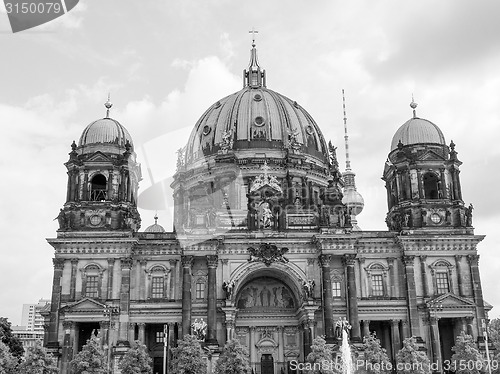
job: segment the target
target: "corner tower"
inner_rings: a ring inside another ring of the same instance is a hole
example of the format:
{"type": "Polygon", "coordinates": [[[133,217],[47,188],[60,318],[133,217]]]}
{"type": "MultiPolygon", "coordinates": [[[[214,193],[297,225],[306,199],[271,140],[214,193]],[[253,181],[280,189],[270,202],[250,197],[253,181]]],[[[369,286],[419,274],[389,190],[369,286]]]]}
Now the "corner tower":
{"type": "Polygon", "coordinates": [[[106,110],[106,117],[97,120],[88,125],[83,131],[79,140],[78,145],[73,141],[69,155],[69,159],[65,164],[68,171],[67,198],[64,206],[60,211],[58,218],[60,227],[58,232],[73,231],[95,231],[128,230],[137,231],[140,226],[140,217],[137,210],[137,202],[138,184],[141,178],[140,166],[137,162],[132,139],[126,128],[117,121],[108,116],[112,105],[109,99],[105,104],[106,110]]]}
{"type": "Polygon", "coordinates": [[[459,174],[459,168],[462,163],[458,159],[453,140],[448,147],[442,132],[439,127],[430,121],[417,117],[416,110],[417,104],[412,101],[410,105],[413,110],[413,117],[403,124],[396,132],[392,140],[390,153],[386,162],[382,179],[386,182],[388,209],[386,221],[389,229],[394,231],[424,229],[452,229],[465,233],[472,233],[472,205],[465,207],[462,197],[459,174]]]}

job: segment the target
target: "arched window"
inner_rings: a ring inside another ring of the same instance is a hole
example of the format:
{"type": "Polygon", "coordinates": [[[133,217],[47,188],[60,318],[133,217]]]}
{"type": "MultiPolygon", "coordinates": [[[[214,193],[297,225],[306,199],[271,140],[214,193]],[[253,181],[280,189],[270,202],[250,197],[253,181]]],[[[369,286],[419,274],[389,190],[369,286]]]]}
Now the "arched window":
{"type": "Polygon", "coordinates": [[[436,295],[440,295],[445,294],[451,291],[451,273],[454,266],[447,261],[443,260],[439,260],[430,265],[433,278],[434,289],[436,295]]]}
{"type": "Polygon", "coordinates": [[[102,274],[103,270],[98,265],[94,264],[89,264],[83,269],[82,276],[82,290],[83,296],[91,298],[98,299],[101,297],[101,288],[102,274]]]}
{"type": "Polygon", "coordinates": [[[433,173],[429,172],[425,174],[424,174],[423,178],[424,198],[427,199],[437,199],[439,198],[438,187],[438,177],[433,173]]]}
{"type": "Polygon", "coordinates": [[[148,275],[150,285],[149,292],[149,297],[152,299],[163,299],[169,297],[170,273],[170,269],[169,269],[162,265],[156,265],[146,271],[148,275]]]}
{"type": "Polygon", "coordinates": [[[92,201],[99,201],[106,200],[107,194],[107,184],[106,177],[101,174],[97,174],[92,178],[91,182],[90,199],[92,201]]]}
{"type": "Polygon", "coordinates": [[[365,269],[368,275],[370,289],[369,292],[370,296],[376,298],[384,297],[388,296],[387,292],[388,290],[388,286],[386,283],[386,279],[388,268],[383,265],[379,263],[372,263],[365,269]]]}

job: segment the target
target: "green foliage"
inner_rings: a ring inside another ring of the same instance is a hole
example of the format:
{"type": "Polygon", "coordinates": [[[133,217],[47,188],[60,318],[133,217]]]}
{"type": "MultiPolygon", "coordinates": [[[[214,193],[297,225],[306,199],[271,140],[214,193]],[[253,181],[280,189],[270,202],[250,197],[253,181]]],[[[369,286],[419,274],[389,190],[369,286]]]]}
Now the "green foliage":
{"type": "Polygon", "coordinates": [[[18,365],[18,360],[14,357],[10,351],[9,347],[0,340],[0,374],[13,374],[18,373],[17,367],[18,365]]]}
{"type": "Polygon", "coordinates": [[[207,367],[202,357],[202,350],[200,344],[194,336],[190,335],[185,335],[183,339],[178,341],[178,347],[170,349],[173,357],[171,363],[172,373],[181,374],[207,374],[207,367]]]}
{"type": "Polygon", "coordinates": [[[22,358],[24,354],[24,349],[21,342],[18,338],[13,335],[10,322],[6,319],[8,318],[0,317],[0,341],[7,345],[12,355],[18,359],[22,358]]]}
{"type": "Polygon", "coordinates": [[[100,338],[92,334],[91,338],[87,342],[82,349],[74,358],[70,363],[73,374],[105,374],[107,371],[107,362],[105,354],[101,346],[100,338]]]}
{"type": "Polygon", "coordinates": [[[430,374],[431,371],[429,358],[428,358],[426,353],[420,350],[419,352],[415,337],[411,337],[404,340],[402,349],[397,353],[396,358],[397,365],[398,370],[398,374],[430,374]]]}
{"type": "Polygon", "coordinates": [[[335,374],[336,372],[330,369],[334,369],[334,365],[329,365],[334,362],[332,349],[327,345],[323,337],[317,336],[313,341],[311,347],[311,351],[307,356],[306,360],[309,365],[305,366],[312,368],[306,373],[311,374],[335,374]],[[323,367],[323,363],[327,363],[326,367],[323,367]]]}
{"type": "Polygon", "coordinates": [[[57,374],[58,372],[57,361],[52,354],[48,353],[43,347],[41,343],[37,341],[34,346],[27,349],[26,359],[19,367],[19,371],[24,374],[57,374]]]}
{"type": "Polygon", "coordinates": [[[374,333],[369,336],[364,338],[364,346],[365,366],[367,373],[380,374],[388,373],[392,370],[388,370],[392,366],[388,356],[385,349],[381,347],[380,340],[375,337],[374,333]]]}
{"type": "Polygon", "coordinates": [[[455,374],[478,374],[485,371],[486,364],[474,341],[473,337],[462,331],[460,335],[456,339],[455,346],[451,349],[454,353],[451,359],[453,367],[456,368],[455,374]]]}
{"type": "Polygon", "coordinates": [[[490,361],[492,369],[492,374],[500,374],[500,319],[497,318],[490,321],[488,325],[488,340],[492,343],[496,350],[497,351],[490,350],[490,361]]]}
{"type": "Polygon", "coordinates": [[[236,340],[232,340],[227,342],[222,353],[217,361],[215,368],[215,374],[247,374],[251,373],[251,368],[249,362],[248,353],[247,349],[243,346],[236,340]]]}
{"type": "Polygon", "coordinates": [[[125,354],[121,360],[119,366],[122,374],[152,374],[152,360],[147,351],[147,347],[139,341],[135,341],[132,346],[125,354]]]}

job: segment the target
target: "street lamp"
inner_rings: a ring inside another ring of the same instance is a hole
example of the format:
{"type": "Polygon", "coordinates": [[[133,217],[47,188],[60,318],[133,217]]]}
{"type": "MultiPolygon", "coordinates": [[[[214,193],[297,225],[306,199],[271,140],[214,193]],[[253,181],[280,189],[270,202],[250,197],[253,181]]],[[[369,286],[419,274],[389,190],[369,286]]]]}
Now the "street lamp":
{"type": "Polygon", "coordinates": [[[488,336],[486,319],[481,319],[481,323],[484,335],[485,347],[486,351],[487,361],[488,370],[489,374],[491,374],[491,364],[488,343],[488,336]]]}

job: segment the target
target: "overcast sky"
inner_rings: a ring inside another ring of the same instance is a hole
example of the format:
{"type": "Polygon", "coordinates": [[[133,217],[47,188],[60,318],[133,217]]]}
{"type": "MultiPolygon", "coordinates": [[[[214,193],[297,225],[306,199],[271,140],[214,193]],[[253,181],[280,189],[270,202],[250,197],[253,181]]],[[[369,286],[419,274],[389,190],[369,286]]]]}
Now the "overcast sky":
{"type": "MultiPolygon", "coordinates": [[[[393,134],[412,114],[409,104],[414,93],[418,116],[433,121],[441,128],[448,144],[452,139],[463,163],[460,173],[465,204],[473,203],[475,233],[488,235],[479,246],[481,274],[485,300],[495,306],[489,317],[500,315],[500,294],[498,290],[500,247],[499,177],[500,47],[500,2],[495,0],[478,2],[454,0],[386,1],[341,1],[323,0],[307,1],[161,0],[141,1],[81,1],[72,12],[46,25],[12,35],[5,10],[0,4],[0,101],[1,151],[0,216],[2,260],[0,264],[0,315],[20,324],[22,305],[51,295],[53,249],[44,238],[55,237],[58,224],[54,220],[66,199],[66,167],[70,145],[90,122],[105,115],[104,101],[111,91],[112,116],[125,126],[133,137],[144,177],[139,190],[146,191],[155,183],[167,185],[175,169],[175,150],[184,144],[197,119],[215,101],[242,88],[242,71],[248,64],[252,26],[258,30],[257,43],[260,64],[267,70],[267,87],[297,101],[316,119],[326,139],[338,146],[339,160],[343,161],[342,87],[346,92],[352,166],[357,175],[358,190],[365,198],[365,209],[359,217],[359,225],[366,230],[385,230],[386,194],[381,176],[393,134]]],[[[141,210],[143,229],[152,223],[157,208],[160,223],[171,231],[170,204],[158,200],[156,207],[145,199],[139,203],[154,210],[141,210]]]]}

